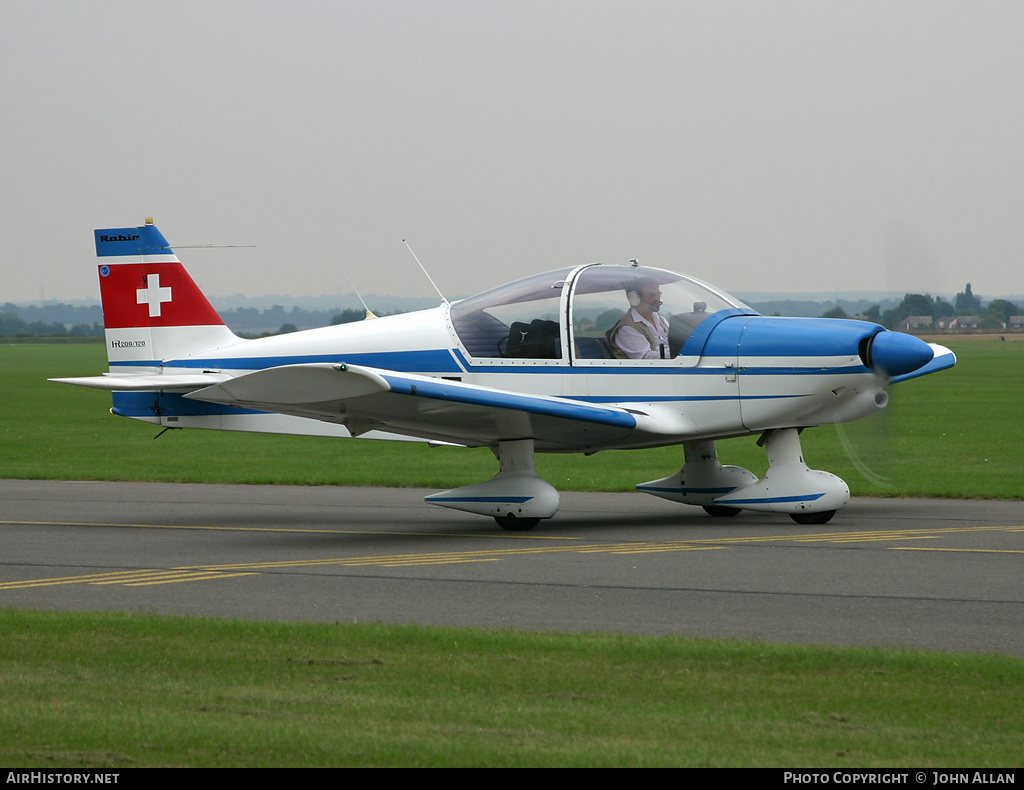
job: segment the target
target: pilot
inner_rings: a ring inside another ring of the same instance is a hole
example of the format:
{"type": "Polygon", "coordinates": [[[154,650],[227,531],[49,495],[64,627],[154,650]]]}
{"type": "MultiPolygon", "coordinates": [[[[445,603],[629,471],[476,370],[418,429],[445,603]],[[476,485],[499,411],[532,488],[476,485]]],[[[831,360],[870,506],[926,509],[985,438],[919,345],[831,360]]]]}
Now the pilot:
{"type": "Polygon", "coordinates": [[[664,358],[669,356],[668,323],[659,313],[662,304],[660,285],[651,278],[639,278],[625,286],[630,309],[606,334],[617,358],[646,359],[664,358]]]}

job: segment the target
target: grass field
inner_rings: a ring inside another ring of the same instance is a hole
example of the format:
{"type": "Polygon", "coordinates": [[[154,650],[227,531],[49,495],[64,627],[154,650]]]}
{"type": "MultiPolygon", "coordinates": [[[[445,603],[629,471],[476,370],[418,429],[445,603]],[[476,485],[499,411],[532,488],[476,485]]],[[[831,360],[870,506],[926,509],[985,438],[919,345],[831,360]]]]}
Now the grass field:
{"type": "MultiPolygon", "coordinates": [[[[96,374],[106,369],[103,345],[24,345],[0,346],[0,368],[4,373],[4,396],[0,402],[0,476],[11,478],[139,480],[185,482],[416,486],[442,489],[489,479],[497,465],[487,449],[431,448],[419,444],[173,430],[154,442],[158,428],[110,415],[110,397],[106,393],[48,383],[46,377],[96,374]]],[[[1020,470],[1024,467],[1024,431],[1020,419],[1024,386],[1024,343],[964,342],[953,345],[960,361],[954,369],[892,387],[892,405],[878,416],[838,428],[830,426],[804,431],[803,444],[808,465],[833,472],[846,479],[855,495],[1020,498],[1024,492],[1020,470]]],[[[593,455],[539,455],[538,472],[560,490],[630,491],[638,483],[672,474],[682,463],[681,447],[639,451],[609,451],[593,455]]],[[[767,467],[764,453],[751,437],[719,443],[721,461],[742,465],[759,474],[767,467]]]]}
{"type": "Polygon", "coordinates": [[[1022,717],[1018,694],[1024,681],[1024,661],[1008,657],[949,655],[858,649],[837,649],[626,636],[540,634],[390,626],[251,623],[125,615],[82,615],[0,611],[0,733],[0,765],[58,767],[85,766],[715,766],[980,768],[1020,766],[1022,717]]]}
{"type": "MultiPolygon", "coordinates": [[[[547,766],[1012,767],[1021,765],[1023,659],[1009,657],[949,655],[601,635],[567,635],[362,625],[269,624],[127,615],[44,613],[0,610],[0,763],[25,767],[200,766],[547,766]]],[[[109,415],[109,395],[45,382],[46,377],[96,374],[105,369],[102,345],[23,345],[0,347],[4,386],[0,407],[0,477],[448,487],[488,479],[496,466],[489,452],[393,443],[175,430],[154,441],[157,428],[109,415]]],[[[1024,344],[977,341],[954,345],[960,361],[954,370],[897,386],[888,413],[851,426],[808,430],[802,439],[809,464],[842,475],[858,494],[1020,498],[1024,448],[1018,416],[1024,375],[1024,344]],[[860,457],[859,471],[843,441],[860,457]]],[[[635,483],[671,473],[682,463],[680,449],[538,457],[539,472],[559,489],[630,490],[635,483]]],[[[720,443],[722,461],[764,471],[764,456],[751,439],[720,443]]]]}

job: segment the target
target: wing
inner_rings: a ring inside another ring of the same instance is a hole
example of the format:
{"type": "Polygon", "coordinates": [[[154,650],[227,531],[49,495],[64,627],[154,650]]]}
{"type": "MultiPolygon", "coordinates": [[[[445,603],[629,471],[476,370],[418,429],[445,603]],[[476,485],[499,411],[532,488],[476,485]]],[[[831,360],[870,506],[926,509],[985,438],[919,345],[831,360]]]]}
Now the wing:
{"type": "Polygon", "coordinates": [[[470,445],[492,445],[503,440],[533,438],[539,451],[585,451],[613,446],[639,446],[670,443],[669,437],[684,439],[697,434],[693,421],[658,404],[598,405],[575,399],[526,394],[441,379],[353,365],[323,363],[280,366],[243,375],[186,394],[187,398],[344,424],[354,436],[374,429],[427,439],[470,445]]]}

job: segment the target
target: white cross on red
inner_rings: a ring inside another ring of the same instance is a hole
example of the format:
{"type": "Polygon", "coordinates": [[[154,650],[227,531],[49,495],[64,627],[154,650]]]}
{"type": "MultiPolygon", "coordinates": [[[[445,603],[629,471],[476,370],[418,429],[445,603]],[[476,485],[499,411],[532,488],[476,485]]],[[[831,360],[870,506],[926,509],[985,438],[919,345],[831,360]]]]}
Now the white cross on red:
{"type": "Polygon", "coordinates": [[[159,280],[159,274],[147,274],[147,288],[137,289],[137,304],[148,304],[150,318],[161,316],[161,304],[172,300],[171,291],[171,287],[160,287],[159,280]]]}

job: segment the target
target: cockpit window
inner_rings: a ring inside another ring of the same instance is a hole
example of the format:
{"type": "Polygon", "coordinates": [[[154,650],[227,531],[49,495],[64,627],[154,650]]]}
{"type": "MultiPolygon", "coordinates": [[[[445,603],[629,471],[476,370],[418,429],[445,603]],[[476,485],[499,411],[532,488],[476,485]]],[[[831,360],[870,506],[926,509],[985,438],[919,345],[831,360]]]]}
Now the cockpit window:
{"type": "Polygon", "coordinates": [[[451,307],[451,319],[456,332],[467,351],[473,357],[498,358],[562,359],[563,354],[560,337],[560,305],[562,293],[572,268],[537,275],[505,285],[455,303],[451,307]]]}
{"type": "Polygon", "coordinates": [[[662,303],[658,311],[668,324],[668,347],[664,353],[666,358],[676,356],[691,333],[705,318],[721,310],[746,306],[726,294],[698,280],[662,270],[643,267],[601,265],[585,268],[576,280],[572,296],[572,315],[576,356],[582,359],[596,359],[622,357],[623,353],[614,346],[607,335],[631,309],[630,292],[652,286],[660,290],[662,303]]]}

